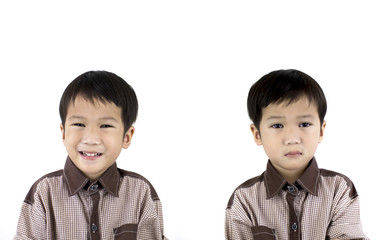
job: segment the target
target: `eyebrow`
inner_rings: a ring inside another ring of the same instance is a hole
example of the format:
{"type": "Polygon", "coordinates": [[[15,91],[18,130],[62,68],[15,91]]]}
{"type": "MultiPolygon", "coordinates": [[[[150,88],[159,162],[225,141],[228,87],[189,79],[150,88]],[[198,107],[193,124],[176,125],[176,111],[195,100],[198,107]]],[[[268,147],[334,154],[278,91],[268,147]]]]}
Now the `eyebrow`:
{"type": "MultiPolygon", "coordinates": [[[[274,120],[283,119],[286,117],[282,116],[277,116],[273,115],[269,117],[265,120],[274,120]]],[[[309,118],[313,118],[315,117],[311,114],[303,114],[305,115],[300,115],[296,117],[298,119],[309,118]]]]}
{"type": "Polygon", "coordinates": [[[315,117],[311,114],[307,114],[305,115],[301,115],[296,118],[313,118],[315,117]]]}
{"type": "MultiPolygon", "coordinates": [[[[68,120],[76,120],[74,119],[82,120],[86,119],[85,117],[77,115],[74,115],[70,117],[69,116],[68,120]]],[[[101,120],[106,120],[118,122],[117,121],[114,117],[102,117],[98,119],[101,120]]]]}
{"type": "Polygon", "coordinates": [[[271,116],[267,118],[267,120],[272,119],[280,119],[285,117],[282,116],[271,116]]]}

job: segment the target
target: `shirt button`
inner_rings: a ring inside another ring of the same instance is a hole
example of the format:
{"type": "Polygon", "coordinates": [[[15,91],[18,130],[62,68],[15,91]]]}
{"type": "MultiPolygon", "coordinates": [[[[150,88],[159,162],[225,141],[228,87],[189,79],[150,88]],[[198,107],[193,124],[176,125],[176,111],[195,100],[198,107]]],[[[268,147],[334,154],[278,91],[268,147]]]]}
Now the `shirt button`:
{"type": "Polygon", "coordinates": [[[98,186],[97,184],[91,186],[91,191],[95,192],[96,190],[97,192],[98,186]]]}
{"type": "Polygon", "coordinates": [[[289,185],[287,187],[289,192],[291,193],[295,192],[295,188],[293,186],[289,185]]]}
{"type": "Polygon", "coordinates": [[[91,227],[92,232],[95,233],[98,229],[97,225],[93,223],[91,227]]]}
{"type": "Polygon", "coordinates": [[[296,232],[298,227],[297,223],[295,223],[292,225],[292,229],[295,233],[296,232]]]}

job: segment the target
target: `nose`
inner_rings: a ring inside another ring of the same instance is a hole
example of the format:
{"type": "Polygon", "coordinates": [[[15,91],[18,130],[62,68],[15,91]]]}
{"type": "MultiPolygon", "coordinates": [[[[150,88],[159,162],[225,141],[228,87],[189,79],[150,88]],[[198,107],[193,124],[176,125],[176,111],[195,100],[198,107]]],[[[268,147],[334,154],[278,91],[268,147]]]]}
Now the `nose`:
{"type": "Polygon", "coordinates": [[[100,144],[101,143],[101,139],[98,132],[95,128],[91,127],[92,128],[89,127],[85,128],[85,131],[82,137],[81,142],[85,144],[92,145],[100,144]]]}
{"type": "Polygon", "coordinates": [[[286,129],[286,133],[284,137],[284,144],[289,145],[297,144],[301,143],[301,138],[298,129],[292,128],[284,128],[286,129]]]}

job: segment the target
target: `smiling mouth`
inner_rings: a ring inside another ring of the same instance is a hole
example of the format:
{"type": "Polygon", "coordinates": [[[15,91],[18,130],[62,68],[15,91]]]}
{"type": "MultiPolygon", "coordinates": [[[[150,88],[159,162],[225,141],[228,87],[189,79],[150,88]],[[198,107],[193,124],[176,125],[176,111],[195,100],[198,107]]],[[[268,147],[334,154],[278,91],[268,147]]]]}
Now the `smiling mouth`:
{"type": "Polygon", "coordinates": [[[79,153],[84,156],[87,157],[98,157],[102,155],[102,153],[92,153],[80,151],[79,153]]]}

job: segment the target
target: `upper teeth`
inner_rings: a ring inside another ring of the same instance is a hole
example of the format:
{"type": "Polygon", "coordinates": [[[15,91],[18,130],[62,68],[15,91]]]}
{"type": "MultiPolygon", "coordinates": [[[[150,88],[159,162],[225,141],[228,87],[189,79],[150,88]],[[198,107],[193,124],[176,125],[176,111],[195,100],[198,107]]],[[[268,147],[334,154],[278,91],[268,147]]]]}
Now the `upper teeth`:
{"type": "Polygon", "coordinates": [[[92,157],[97,156],[101,155],[99,154],[101,153],[91,153],[83,152],[83,155],[92,157]]]}

